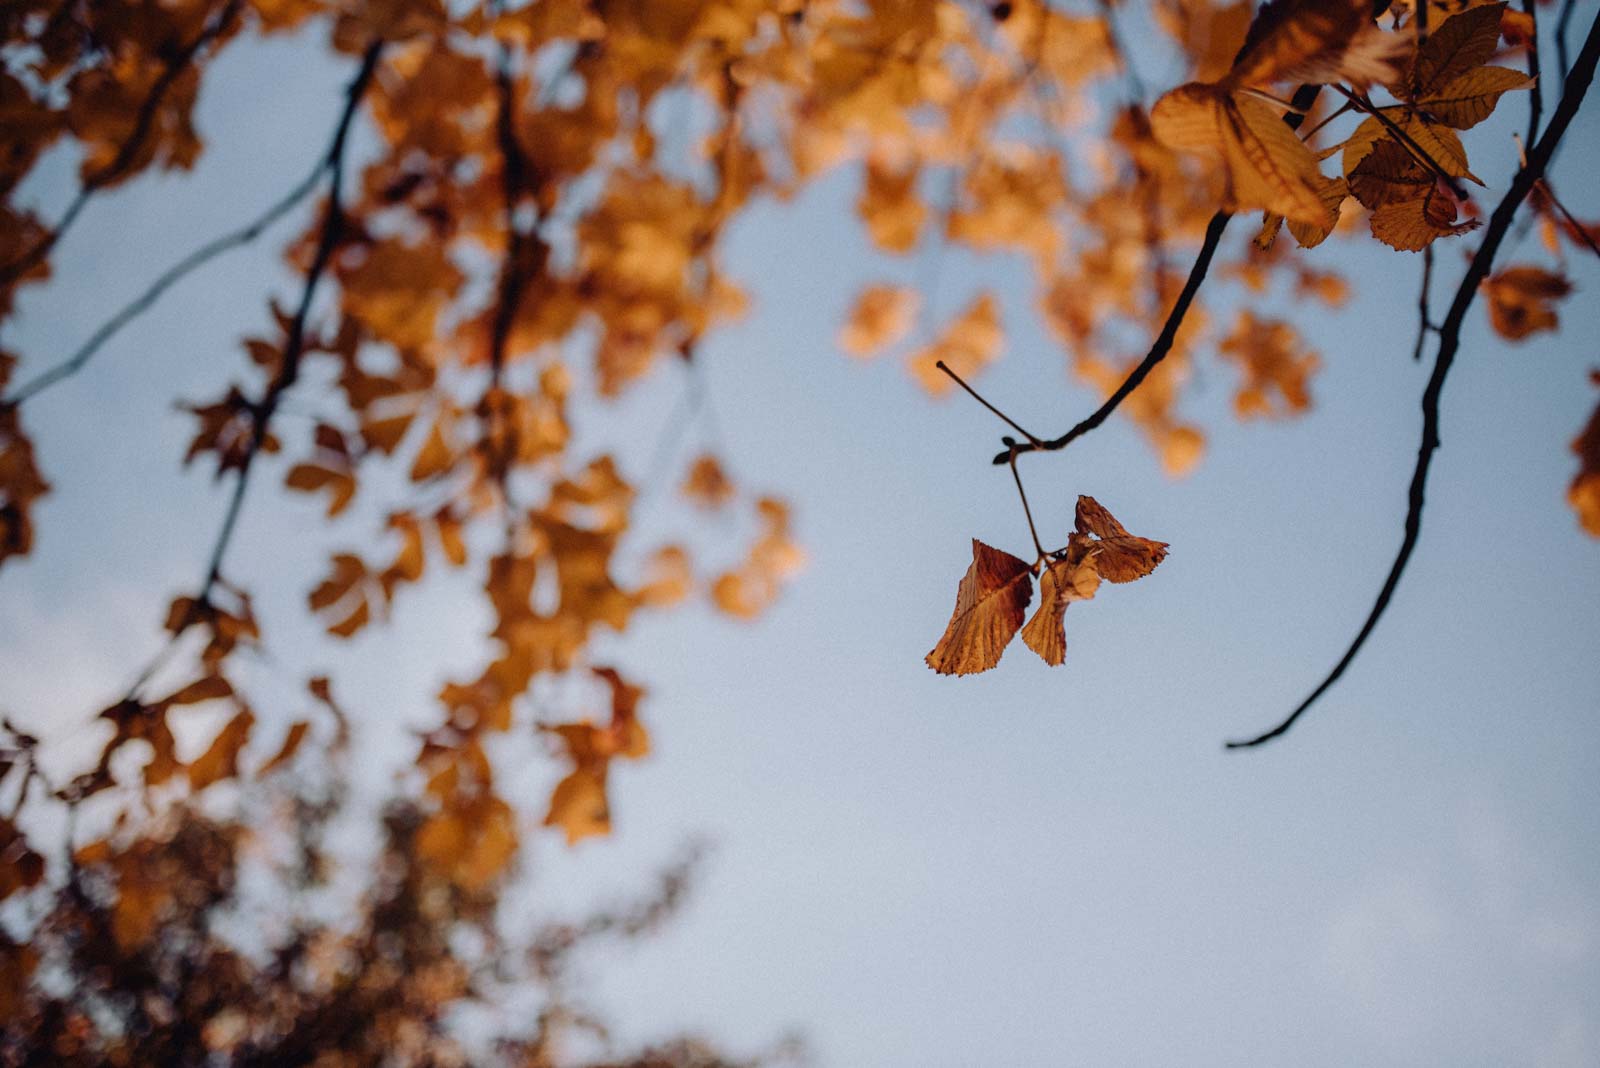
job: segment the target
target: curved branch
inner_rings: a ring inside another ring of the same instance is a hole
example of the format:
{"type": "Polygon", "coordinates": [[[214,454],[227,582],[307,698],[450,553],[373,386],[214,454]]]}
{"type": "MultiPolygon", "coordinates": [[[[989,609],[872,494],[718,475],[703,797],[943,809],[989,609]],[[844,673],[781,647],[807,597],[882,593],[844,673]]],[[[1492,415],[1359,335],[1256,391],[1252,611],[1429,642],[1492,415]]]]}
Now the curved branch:
{"type": "MultiPolygon", "coordinates": [[[[1111,396],[1094,412],[1059,437],[1042,442],[1034,440],[1012,446],[994,456],[991,462],[997,466],[1014,462],[1015,457],[1032,451],[1059,451],[1084,434],[1100,426],[1170,352],[1188,310],[1205,278],[1225,230],[1233,215],[1226,211],[1218,211],[1209,222],[1202,243],[1185,284],[1149,352],[1111,396]]],[[[1322,88],[1318,83],[1298,86],[1282,119],[1293,130],[1299,130],[1322,88]]]]}
{"type": "Polygon", "coordinates": [[[288,328],[281,366],[256,409],[250,444],[244,456],[222,528],[213,549],[204,585],[195,603],[203,605],[220,576],[220,566],[238,519],[254,463],[267,436],[269,423],[284,395],[296,382],[305,348],[306,324],[318,284],[343,233],[345,218],[342,202],[345,147],[350,126],[373,75],[384,44],[379,39],[367,47],[360,69],[347,90],[347,100],[328,152],[329,185],[328,204],[314,256],[309,267],[297,310],[288,328]]]}
{"type": "Polygon", "coordinates": [[[1098,409],[1059,437],[1043,441],[1028,440],[997,454],[992,461],[995,465],[1011,464],[1016,456],[1033,451],[1058,451],[1079,437],[1100,426],[1170,352],[1179,329],[1204,279],[1232,214],[1220,210],[1209,221],[1202,244],[1183,288],[1168,315],[1162,330],[1146,356],[1117,389],[1098,409]]]}
{"type": "Polygon", "coordinates": [[[1492,214],[1482,242],[1469,265],[1440,328],[1440,341],[1435,366],[1422,396],[1423,424],[1421,441],[1410,487],[1402,543],[1372,609],[1349,647],[1326,678],[1278,725],[1252,739],[1226,742],[1227,749],[1257,747],[1282,735],[1339,679],[1365,643],[1388,606],[1419,538],[1427,479],[1434,452],[1439,448],[1439,406],[1443,385],[1457,355],[1463,321],[1522,202],[1541,179],[1547,165],[1582,102],[1600,61],[1600,16],[1597,17],[1565,83],[1561,99],[1543,135],[1492,214]]]}
{"type": "Polygon", "coordinates": [[[319,159],[314,169],[285,195],[250,222],[199,247],[174,264],[159,276],[139,295],[104,322],[71,356],[21,385],[8,397],[0,399],[0,411],[15,408],[34,396],[81,371],[103,346],[125,326],[147,310],[172,286],[222,253],[251,243],[275,222],[305,199],[315,187],[329,163],[325,157],[319,159]]]}

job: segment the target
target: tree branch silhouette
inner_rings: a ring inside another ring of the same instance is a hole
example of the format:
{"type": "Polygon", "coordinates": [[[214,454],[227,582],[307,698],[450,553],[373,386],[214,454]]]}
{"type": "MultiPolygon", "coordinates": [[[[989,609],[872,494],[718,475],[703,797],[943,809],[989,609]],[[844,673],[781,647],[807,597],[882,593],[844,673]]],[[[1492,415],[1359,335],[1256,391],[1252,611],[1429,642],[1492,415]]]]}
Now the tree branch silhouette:
{"type": "MultiPolygon", "coordinates": [[[[220,578],[222,562],[234,534],[256,460],[267,435],[270,422],[283,397],[297,380],[306,342],[306,326],[315,293],[343,233],[345,217],[342,205],[344,158],[348,132],[377,67],[385,43],[380,39],[367,46],[358,71],[346,90],[346,104],[338,122],[327,154],[329,177],[328,202],[313,259],[308,268],[298,307],[288,327],[281,364],[261,399],[254,406],[251,436],[242,460],[225,516],[209,558],[206,573],[193,607],[174,632],[173,640],[198,618],[196,610],[206,605],[220,578]]],[[[136,692],[151,673],[147,672],[130,692],[136,692]]]]}
{"type": "Polygon", "coordinates": [[[14,408],[82,370],[106,343],[128,324],[153,306],[168,289],[221,254],[253,242],[267,229],[305,199],[316,187],[330,162],[324,155],[307,175],[281,198],[244,226],[215,238],[178,261],[159,276],[139,295],[102,323],[71,356],[21,385],[8,397],[0,399],[0,411],[14,408]]]}
{"type": "MultiPolygon", "coordinates": [[[[1014,462],[1016,456],[1035,451],[1057,451],[1104,423],[1122,402],[1137,389],[1160,362],[1169,354],[1186,315],[1205,278],[1232,215],[1226,211],[1218,211],[1210,220],[1186,281],[1166,319],[1162,329],[1145,357],[1130,373],[1120,386],[1095,411],[1057,438],[1041,441],[1031,438],[995,455],[991,462],[997,466],[1014,462]]],[[[1299,86],[1291,98],[1290,108],[1282,119],[1291,129],[1298,130],[1321,90],[1322,85],[1309,84],[1299,86]]]]}
{"type": "Polygon", "coordinates": [[[1133,393],[1170,351],[1190,306],[1205,278],[1232,214],[1221,210],[1210,220],[1202,243],[1184,286],[1166,319],[1163,328],[1145,357],[1099,408],[1059,437],[1047,440],[1030,439],[995,455],[991,463],[998,465],[1012,463],[1017,456],[1034,451],[1059,451],[1078,438],[1101,425],[1129,395],[1133,393]]]}
{"type": "Polygon", "coordinates": [[[1430,294],[1431,282],[1434,265],[1434,254],[1432,244],[1423,249],[1423,265],[1418,302],[1419,321],[1417,336],[1412,356],[1414,362],[1421,362],[1428,332],[1435,327],[1431,320],[1430,303],[1430,294]]]}
{"type": "Polygon", "coordinates": [[[1459,350],[1460,333],[1466,314],[1491,269],[1496,254],[1522,203],[1537,185],[1592,82],[1600,56],[1600,16],[1597,17],[1563,86],[1562,96],[1544,132],[1492,214],[1483,239],[1455,293],[1450,307],[1440,327],[1440,340],[1435,365],[1422,396],[1423,425],[1421,440],[1408,495],[1408,507],[1401,546],[1370,612],[1347,650],[1324,680],[1282,722],[1254,738],[1227,742],[1227,749],[1256,747],[1281,736],[1340,678],[1361,649],[1387,609],[1419,538],[1428,475],[1434,453],[1439,448],[1440,399],[1443,386],[1459,350]]]}

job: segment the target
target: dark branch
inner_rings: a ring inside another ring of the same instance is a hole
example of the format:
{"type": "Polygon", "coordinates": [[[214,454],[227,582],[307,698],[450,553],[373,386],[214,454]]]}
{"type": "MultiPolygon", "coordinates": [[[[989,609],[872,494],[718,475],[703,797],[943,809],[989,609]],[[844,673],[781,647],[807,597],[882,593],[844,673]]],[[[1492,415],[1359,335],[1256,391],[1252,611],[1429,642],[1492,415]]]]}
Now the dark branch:
{"type": "Polygon", "coordinates": [[[1542,95],[1540,81],[1540,58],[1538,44],[1538,28],[1536,6],[1536,0],[1523,0],[1521,7],[1530,20],[1530,26],[1527,50],[1528,54],[1527,63],[1529,76],[1533,80],[1529,93],[1529,123],[1526,138],[1527,143],[1531,145],[1536,142],[1542,110],[1542,95]]]}
{"type": "Polygon", "coordinates": [[[1440,328],[1440,341],[1435,366],[1422,396],[1423,431],[1410,487],[1402,544],[1372,608],[1357,635],[1331,672],[1296,709],[1274,728],[1249,740],[1227,742],[1228,749],[1258,746],[1283,734],[1339,679],[1365,643],[1388,606],[1418,540],[1428,475],[1434,451],[1439,447],[1439,406],[1443,385],[1459,349],[1460,333],[1465,317],[1522,202],[1534,189],[1582,102],[1600,61],[1600,16],[1596,17],[1574,66],[1564,84],[1562,96],[1543,134],[1492,214],[1482,242],[1469,265],[1440,328]]]}
{"type": "MultiPolygon", "coordinates": [[[[314,256],[308,269],[299,304],[287,332],[282,361],[261,400],[255,406],[251,437],[241,463],[228,507],[208,561],[206,575],[189,614],[176,629],[172,640],[154,662],[158,665],[171,651],[178,635],[199,618],[198,611],[208,605],[211,594],[219,582],[222,562],[237,526],[255,462],[266,439],[270,422],[282,399],[297,379],[306,341],[306,325],[316,290],[342,235],[345,221],[342,203],[345,147],[350,126],[375,72],[384,45],[380,39],[367,47],[359,70],[347,88],[345,104],[326,155],[326,166],[330,174],[328,201],[314,256]]],[[[153,673],[154,664],[141,674],[128,693],[132,698],[153,673]]]]}
{"type": "Polygon", "coordinates": [[[1023,428],[1007,415],[988,401],[942,360],[937,360],[935,366],[949,377],[958,385],[983,406],[1023,436],[1036,447],[1041,444],[1038,438],[1023,428]]]}
{"type": "Polygon", "coordinates": [[[1020,475],[1015,462],[1014,448],[1013,456],[1009,464],[1022,505],[1038,558],[1042,559],[1047,555],[1041,544],[1032,515],[1031,510],[1020,475]]]}
{"type": "Polygon", "coordinates": [[[1575,7],[1575,0],[1564,0],[1556,23],[1554,34],[1557,54],[1558,71],[1563,84],[1570,73],[1569,51],[1567,41],[1567,35],[1570,23],[1575,7]]]}
{"type": "Polygon", "coordinates": [[[996,455],[992,461],[997,465],[1011,463],[1017,455],[1034,451],[1056,451],[1064,448],[1079,437],[1101,425],[1169,353],[1186,314],[1205,277],[1231,216],[1227,211],[1218,211],[1208,224],[1203,241],[1184,286],[1168,315],[1162,330],[1145,357],[1110,397],[1094,412],[1057,438],[1041,441],[1032,438],[996,455]]]}
{"type": "Polygon", "coordinates": [[[1434,265],[1434,252],[1431,244],[1424,249],[1423,267],[1418,304],[1419,316],[1418,334],[1413,352],[1413,361],[1421,362],[1428,332],[1433,328],[1430,312],[1430,296],[1431,278],[1434,265]]]}
{"type": "MultiPolygon", "coordinates": [[[[998,465],[1014,462],[1015,456],[1034,451],[1058,451],[1086,433],[1100,426],[1170,352],[1188,310],[1205,278],[1231,216],[1227,211],[1218,211],[1208,223],[1202,243],[1185,284],[1164,323],[1163,328],[1147,354],[1112,395],[1093,413],[1057,438],[1039,442],[1030,435],[1030,441],[1013,446],[995,456],[991,463],[998,465]]],[[[1299,130],[1323,86],[1308,84],[1299,86],[1291,98],[1290,109],[1282,118],[1292,130],[1299,130]]]]}
{"type": "Polygon", "coordinates": [[[502,375],[507,341],[525,286],[526,235],[518,225],[517,210],[527,179],[528,163],[515,129],[516,101],[509,46],[501,45],[496,72],[498,103],[496,133],[502,159],[502,183],[506,232],[506,249],[501,271],[497,304],[492,329],[490,356],[492,383],[498,387],[502,375]]]}
{"type": "Polygon", "coordinates": [[[66,232],[95,193],[122,177],[142,149],[167,94],[173,85],[205,47],[226,32],[238,14],[241,3],[233,0],[193,40],[173,54],[141,103],[133,128],[111,161],[85,178],[77,194],[56,225],[16,259],[0,268],[0,286],[9,285],[25,275],[42,261],[66,232]]]}
{"type": "Polygon", "coordinates": [[[104,322],[70,357],[19,386],[10,396],[0,400],[0,411],[16,407],[36,395],[82,370],[105,344],[125,326],[147,310],[172,286],[222,253],[251,243],[275,222],[305,199],[317,185],[328,164],[327,158],[320,158],[313,170],[286,194],[252,221],[199,247],[163,272],[137,297],[104,322]]]}

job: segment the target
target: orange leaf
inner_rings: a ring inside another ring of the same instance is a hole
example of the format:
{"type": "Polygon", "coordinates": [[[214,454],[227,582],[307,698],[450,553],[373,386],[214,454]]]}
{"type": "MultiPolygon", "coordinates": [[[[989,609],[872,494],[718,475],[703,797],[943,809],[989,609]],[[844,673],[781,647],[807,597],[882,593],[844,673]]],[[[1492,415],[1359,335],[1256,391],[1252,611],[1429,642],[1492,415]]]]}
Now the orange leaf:
{"type": "Polygon", "coordinates": [[[1028,564],[1016,557],[974,539],[972,543],[973,561],[959,584],[955,609],[943,635],[925,659],[929,667],[942,674],[968,674],[989,670],[998,664],[1005,647],[1021,626],[1032,595],[1032,576],[1028,564]]]}
{"type": "Polygon", "coordinates": [[[936,366],[940,360],[968,381],[998,356],[1004,337],[999,317],[998,302],[991,292],[985,291],[979,294],[935,342],[912,357],[909,366],[912,373],[929,393],[935,396],[943,396],[953,388],[953,381],[936,366]]]}
{"type": "Polygon", "coordinates": [[[848,354],[860,358],[870,357],[903,339],[914,324],[920,296],[916,290],[905,287],[873,283],[859,293],[838,336],[839,347],[848,354]]]}
{"type": "MultiPolygon", "coordinates": [[[[1572,444],[1572,451],[1579,456],[1580,467],[1569,488],[1568,499],[1576,513],[1582,528],[1594,537],[1600,538],[1600,405],[1597,405],[1588,422],[1572,444]]],[[[1600,387],[1600,368],[1591,372],[1591,382],[1600,387]]]]}
{"type": "Polygon", "coordinates": [[[1513,340],[1519,340],[1542,331],[1552,331],[1558,328],[1558,316],[1553,304],[1571,293],[1572,285],[1563,275],[1532,266],[1514,266],[1506,268],[1487,279],[1482,285],[1487,301],[1491,325],[1501,336],[1513,340]]]}
{"type": "Polygon", "coordinates": [[[278,752],[260,767],[256,773],[257,777],[262,777],[291,761],[301,745],[309,730],[309,721],[300,720],[293,723],[286,734],[285,739],[278,752]]]}
{"type": "Polygon", "coordinates": [[[586,837],[609,834],[611,828],[609,807],[606,796],[604,768],[596,769],[580,767],[561,780],[553,790],[544,825],[561,827],[565,833],[568,845],[572,845],[586,837]]]}
{"type": "Polygon", "coordinates": [[[1068,605],[1074,601],[1092,599],[1100,584],[1101,576],[1088,558],[1090,541],[1085,535],[1073,534],[1065,559],[1051,561],[1042,574],[1040,580],[1041,603],[1035,613],[1021,631],[1023,641],[1049,665],[1058,666],[1063,662],[1066,647],[1064,631],[1064,613],[1068,605]]]}
{"type": "Polygon", "coordinates": [[[242,709],[222,729],[205,752],[190,764],[188,771],[191,789],[198,791],[213,783],[236,775],[239,753],[247,742],[255,719],[248,709],[242,709]]]}
{"type": "Polygon", "coordinates": [[[1093,534],[1098,540],[1092,544],[1091,561],[1100,576],[1114,583],[1130,582],[1149,574],[1165,559],[1168,547],[1167,543],[1131,535],[1111,514],[1092,497],[1080,495],[1076,507],[1075,524],[1078,534],[1093,534]]]}

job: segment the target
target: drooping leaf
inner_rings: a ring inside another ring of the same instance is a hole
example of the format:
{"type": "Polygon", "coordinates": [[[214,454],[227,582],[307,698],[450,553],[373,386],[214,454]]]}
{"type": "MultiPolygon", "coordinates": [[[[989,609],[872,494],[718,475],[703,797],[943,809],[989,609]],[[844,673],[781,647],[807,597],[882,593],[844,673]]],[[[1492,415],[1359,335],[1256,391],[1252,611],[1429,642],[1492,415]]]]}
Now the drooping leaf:
{"type": "Polygon", "coordinates": [[[1032,597],[1032,574],[1028,564],[1018,558],[973,539],[973,561],[958,586],[955,609],[943,635],[926,658],[927,665],[942,674],[968,674],[989,670],[998,664],[1004,649],[1023,624],[1025,611],[1032,597]]]}
{"type": "Polygon", "coordinates": [[[1062,559],[1049,561],[1040,577],[1040,604],[1021,631],[1022,640],[1049,665],[1057,666],[1063,663],[1065,654],[1064,613],[1070,603],[1077,601],[1092,599],[1099,586],[1102,577],[1090,560],[1091,540],[1081,532],[1070,537],[1066,555],[1062,559]]]}
{"type": "Polygon", "coordinates": [[[1362,88],[1373,83],[1393,81],[1399,72],[1399,61],[1406,51],[1406,42],[1400,35],[1382,32],[1373,24],[1371,0],[1270,0],[1259,9],[1231,71],[1220,83],[1230,88],[1266,85],[1277,82],[1322,83],[1344,82],[1362,88]]]}
{"type": "Polygon", "coordinates": [[[1075,526],[1078,533],[1092,535],[1098,540],[1092,543],[1092,564],[1101,577],[1114,583],[1130,582],[1149,574],[1165,559],[1169,547],[1167,543],[1132,535],[1102,506],[1092,497],[1080,495],[1076,505],[1075,526]]]}
{"type": "Polygon", "coordinates": [[[1507,6],[1503,3],[1492,3],[1469,8],[1444,20],[1442,24],[1430,27],[1429,34],[1418,50],[1406,83],[1410,98],[1419,100],[1436,93],[1455,79],[1484,65],[1494,53],[1499,44],[1501,16],[1507,6]]]}
{"type": "Polygon", "coordinates": [[[1332,226],[1332,214],[1321,195],[1325,180],[1318,170],[1316,157],[1270,106],[1255,97],[1192,82],[1166,93],[1156,104],[1151,113],[1152,130],[1162,142],[1176,149],[1205,153],[1222,159],[1229,182],[1228,206],[1234,210],[1263,209],[1293,220],[1321,226],[1332,226]]]}
{"type": "Polygon", "coordinates": [[[1497,66],[1485,66],[1468,71],[1456,77],[1439,89],[1420,99],[1417,103],[1441,123],[1456,129],[1468,129],[1482,122],[1493,112],[1500,97],[1505,92],[1529,88],[1534,84],[1531,78],[1519,71],[1497,66]]]}

